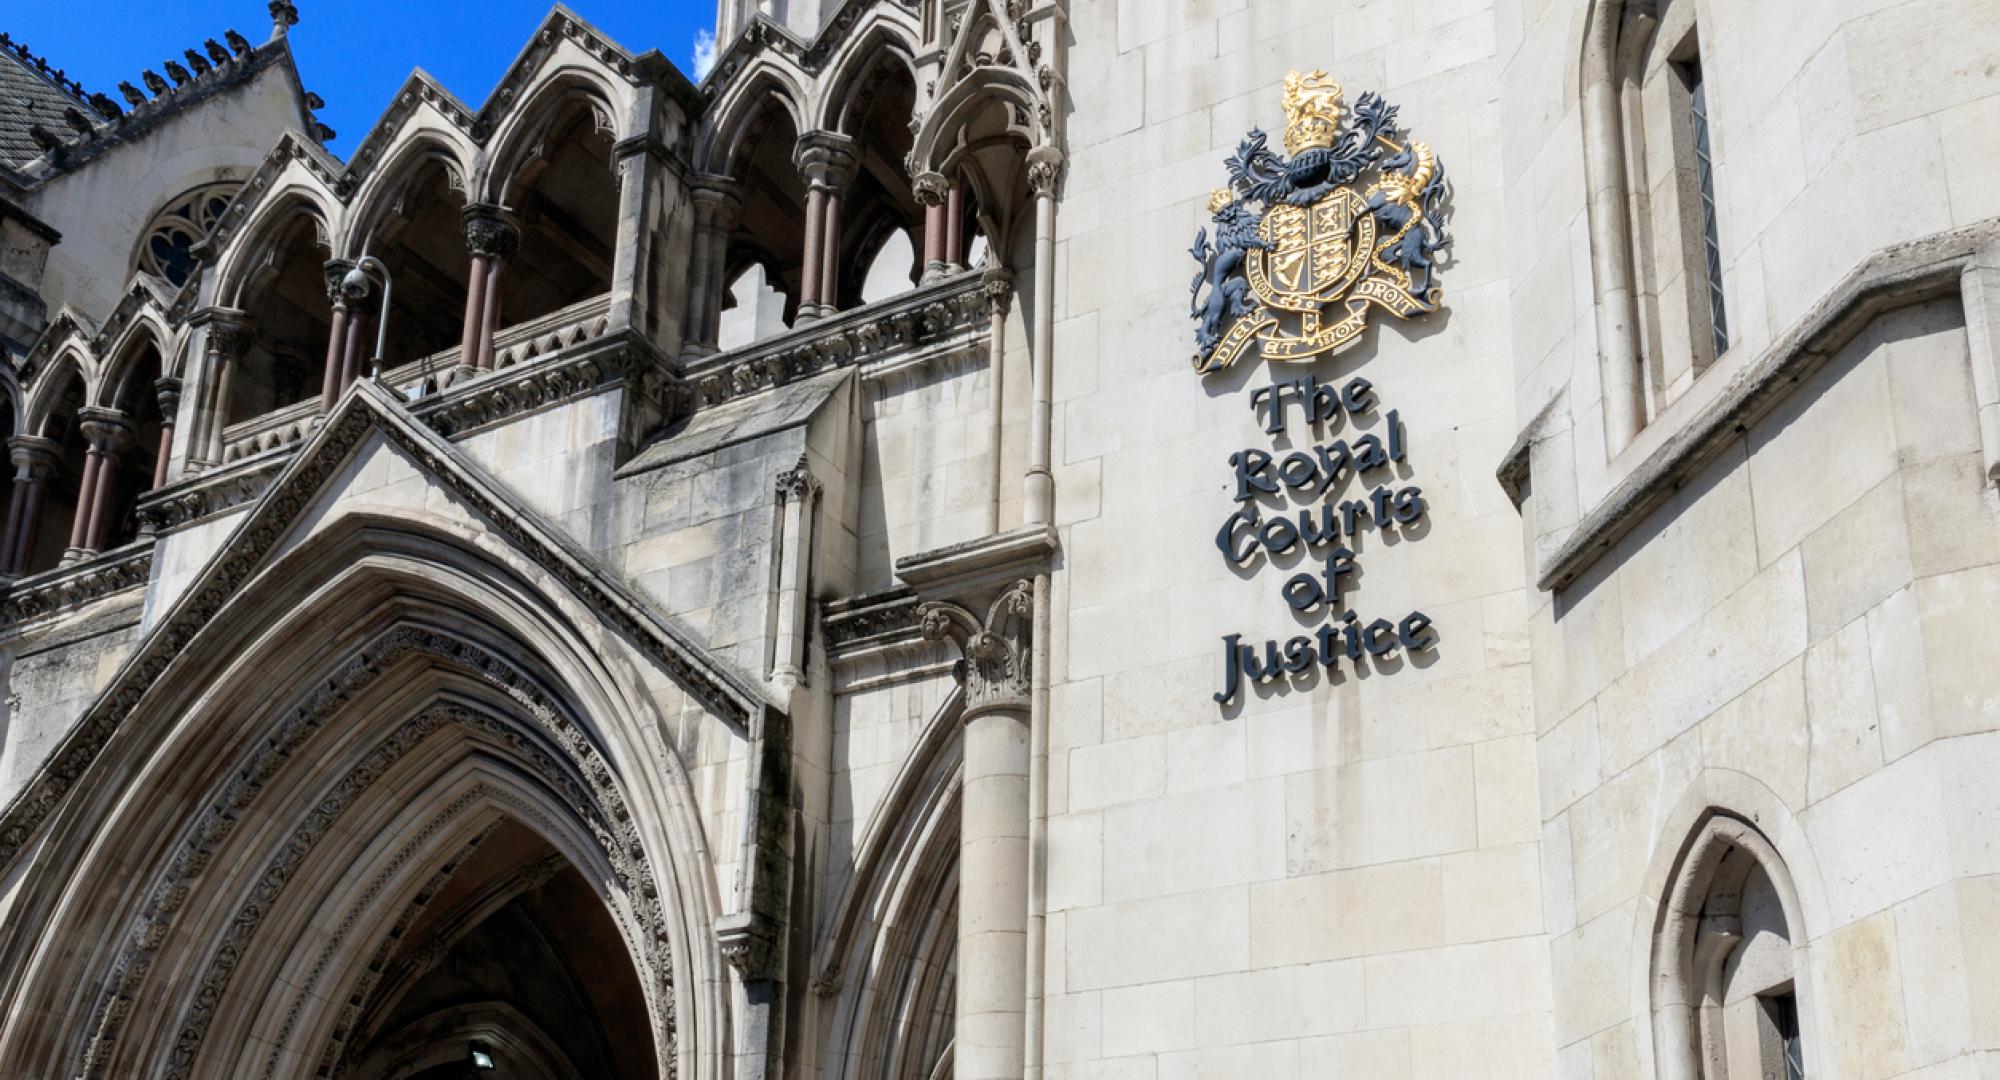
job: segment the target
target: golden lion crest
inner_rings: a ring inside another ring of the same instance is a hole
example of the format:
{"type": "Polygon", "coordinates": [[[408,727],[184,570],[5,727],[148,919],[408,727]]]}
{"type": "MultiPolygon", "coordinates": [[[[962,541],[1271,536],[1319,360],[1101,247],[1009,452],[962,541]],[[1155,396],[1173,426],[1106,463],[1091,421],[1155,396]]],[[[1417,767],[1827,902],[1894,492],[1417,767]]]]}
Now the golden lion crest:
{"type": "Polygon", "coordinates": [[[1202,266],[1192,285],[1191,313],[1198,321],[1193,367],[1202,374],[1228,367],[1255,342],[1264,358],[1300,361],[1338,351],[1363,335],[1371,306],[1404,318],[1438,310],[1443,290],[1433,280],[1437,254],[1450,245],[1442,210],[1448,192],[1441,165],[1426,144],[1410,140],[1395,123],[1397,110],[1372,93],[1361,96],[1349,118],[1340,86],[1323,72],[1288,74],[1281,102],[1288,121],[1282,138],[1289,157],[1269,150],[1265,133],[1253,129],[1227,163],[1231,184],[1212,193],[1208,204],[1215,230],[1212,246],[1207,227],[1198,231],[1192,254],[1202,266]],[[1346,312],[1327,322],[1328,308],[1339,304],[1346,312]]]}

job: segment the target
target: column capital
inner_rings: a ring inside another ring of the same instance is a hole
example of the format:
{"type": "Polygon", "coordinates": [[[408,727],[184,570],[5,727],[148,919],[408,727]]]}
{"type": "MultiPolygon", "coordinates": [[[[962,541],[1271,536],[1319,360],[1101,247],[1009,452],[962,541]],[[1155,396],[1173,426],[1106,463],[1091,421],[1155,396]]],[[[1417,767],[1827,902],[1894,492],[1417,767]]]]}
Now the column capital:
{"type": "Polygon", "coordinates": [[[777,475],[775,484],[777,493],[781,501],[791,502],[806,501],[818,495],[822,489],[822,483],[811,473],[807,459],[803,455],[794,468],[777,475]]]}
{"type": "Polygon", "coordinates": [[[7,442],[11,462],[18,468],[26,469],[30,480],[46,481],[58,470],[61,460],[60,445],[50,438],[33,435],[21,435],[10,438],[7,442]]]}
{"type": "Polygon", "coordinates": [[[1058,196],[1066,164],[1063,153],[1054,147],[1042,146],[1030,150],[1027,154],[1027,176],[1030,186],[1037,196],[1058,196]]]}
{"type": "Polygon", "coordinates": [[[328,298],[332,307],[338,310],[344,310],[349,304],[343,285],[344,278],[356,265],[355,261],[337,258],[328,260],[323,264],[324,282],[328,298]]]}
{"type": "Polygon", "coordinates": [[[174,422],[180,401],[183,383],[179,377],[167,376],[156,380],[154,388],[163,423],[170,424],[174,422]]]}
{"type": "Polygon", "coordinates": [[[933,641],[950,639],[958,644],[963,656],[954,666],[954,676],[966,692],[965,720],[994,711],[1017,712],[1025,716],[1030,706],[1033,609],[1034,585],[1024,577],[1005,587],[987,606],[983,617],[964,606],[947,601],[930,601],[919,606],[919,626],[922,636],[933,641]]]}
{"type": "Polygon", "coordinates": [[[470,203],[460,211],[467,246],[472,255],[492,259],[505,259],[511,257],[518,249],[520,234],[519,226],[512,212],[501,205],[490,203],[470,203]]]}
{"type": "Polygon", "coordinates": [[[737,182],[729,177],[705,174],[697,177],[690,186],[690,196],[699,213],[705,214],[710,227],[717,232],[728,233],[734,231],[744,199],[737,182]]]}
{"type": "Polygon", "coordinates": [[[234,358],[243,354],[254,336],[254,325],[246,312],[232,308],[208,307],[194,312],[189,318],[189,324],[206,328],[206,349],[212,353],[234,358]]]}
{"type": "Polygon", "coordinates": [[[918,174],[912,178],[912,192],[917,202],[926,207],[942,206],[946,202],[951,185],[950,180],[940,173],[927,171],[918,174]]]}
{"type": "Polygon", "coordinates": [[[989,315],[1004,315],[1009,311],[1014,294],[1014,280],[1011,271],[999,266],[989,266],[981,275],[981,289],[988,308],[989,315]]]}
{"type": "Polygon", "coordinates": [[[858,156],[855,140],[836,132],[810,131],[799,136],[794,153],[794,163],[809,186],[839,192],[853,180],[858,163],[858,156]]]}
{"type": "Polygon", "coordinates": [[[103,453],[120,454],[133,443],[134,429],[131,419],[127,414],[119,410],[95,406],[83,406],[76,411],[80,429],[93,450],[103,453]]]}

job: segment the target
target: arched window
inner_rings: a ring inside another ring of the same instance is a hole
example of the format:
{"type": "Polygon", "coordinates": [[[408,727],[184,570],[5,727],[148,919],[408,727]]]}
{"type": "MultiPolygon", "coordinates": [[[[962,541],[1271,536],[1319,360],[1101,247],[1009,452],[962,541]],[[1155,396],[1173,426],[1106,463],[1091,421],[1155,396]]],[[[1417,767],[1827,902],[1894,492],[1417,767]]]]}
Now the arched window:
{"type": "Polygon", "coordinates": [[[1715,93],[1705,60],[1693,0],[1598,0],[1592,11],[1584,65],[1584,122],[1594,277],[1607,414],[1607,442],[1614,455],[1653,416],[1679,396],[1729,348],[1728,279],[1723,243],[1727,228],[1716,186],[1715,93]]]}
{"type": "Polygon", "coordinates": [[[1639,231],[1638,259],[1643,347],[1653,369],[1652,386],[1658,403],[1670,401],[1727,349],[1729,340],[1713,170],[1710,96],[1692,2],[1680,0],[1658,4],[1659,18],[1649,35],[1642,16],[1626,18],[1643,37],[1631,55],[1627,72],[1626,149],[1639,231]]]}
{"type": "Polygon", "coordinates": [[[1796,895],[1782,860],[1764,835],[1745,820],[1714,812],[1695,829],[1666,894],[1655,934],[1653,995],[1656,1055],[1660,1080],[1803,1080],[1812,1073],[1800,989],[1805,980],[1799,945],[1804,941],[1796,895]]]}
{"type": "Polygon", "coordinates": [[[186,283],[194,267],[193,247],[210,231],[242,185],[238,182],[229,181],[202,185],[179,195],[158,212],[143,232],[138,259],[138,268],[177,287],[186,283]]]}

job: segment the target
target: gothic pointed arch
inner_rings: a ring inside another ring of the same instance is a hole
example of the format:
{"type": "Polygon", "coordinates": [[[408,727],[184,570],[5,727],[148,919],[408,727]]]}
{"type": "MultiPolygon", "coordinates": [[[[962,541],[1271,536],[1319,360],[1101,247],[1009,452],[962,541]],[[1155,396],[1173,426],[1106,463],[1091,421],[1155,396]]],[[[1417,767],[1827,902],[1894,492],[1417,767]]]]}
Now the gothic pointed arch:
{"type": "Polygon", "coordinates": [[[73,408],[88,401],[92,391],[101,381],[100,365],[87,339],[80,336],[60,344],[48,364],[37,370],[28,389],[22,426],[27,433],[45,436],[66,401],[73,408]]]}
{"type": "Polygon", "coordinates": [[[957,869],[963,759],[963,692],[955,689],[940,705],[866,825],[855,847],[852,873],[844,883],[822,929],[822,943],[813,959],[812,989],[830,1015],[829,1059],[844,1062],[837,1076],[928,1080],[941,1066],[948,1076],[956,987],[957,869]]]}
{"type": "Polygon", "coordinates": [[[1634,1004],[1649,1014],[1654,1075],[1661,1080],[1718,1080],[1746,1076],[1817,1075],[1827,1068],[1827,1044],[1820,1038],[1818,980],[1807,945],[1829,916],[1806,831],[1780,798],[1752,775],[1713,767],[1700,772],[1668,814],[1644,880],[1643,895],[1649,899],[1636,922],[1634,1004]]]}
{"type": "MultiPolygon", "coordinates": [[[[10,934],[4,944],[23,980],[11,991],[32,1015],[65,1017],[60,1023],[12,1024],[0,1038],[0,1059],[27,1075],[70,1069],[87,1076],[130,1075],[141,1064],[167,1063],[160,1076],[293,1075],[373,1052],[339,1038],[372,1003],[394,1022],[397,1006],[380,1007],[367,973],[409,905],[475,835],[506,820],[534,835],[521,857],[555,854],[602,903],[647,1014],[571,1055],[586,1075],[662,1075],[689,1065],[679,1044],[701,1003],[676,987],[704,985],[702,961],[669,946],[704,940],[692,930],[712,886],[691,882],[658,836],[698,849],[697,825],[666,820],[656,774],[684,786],[670,758],[635,760],[644,710],[584,643],[565,633],[511,570],[454,543],[439,525],[352,514],[275,563],[186,649],[192,670],[158,686],[126,739],[108,746],[103,766],[129,770],[130,784],[95,786],[65,809],[51,838],[77,854],[39,863],[31,872],[64,902],[45,904],[36,941],[10,934]],[[640,1072],[594,1070],[649,1040],[653,1067],[640,1072]],[[104,874],[140,874],[133,888],[92,888],[104,874]],[[334,641],[316,630],[334,621],[353,630],[334,641]],[[251,1031],[284,1034],[283,1046],[248,1037],[251,1031]],[[293,824],[239,829],[237,821],[293,824]],[[274,687],[271,671],[298,673],[274,687]],[[270,987],[299,987],[290,1000],[270,987]]],[[[389,1039],[405,1027],[390,1021],[369,1033],[389,1039]]],[[[571,1011],[617,1005],[573,1001],[571,1011]]]]}
{"type": "Polygon", "coordinates": [[[481,174],[480,194],[484,201],[506,204],[508,195],[522,181],[522,172],[544,157],[557,125],[574,117],[575,110],[583,109],[593,130],[612,144],[624,136],[624,105],[630,89],[602,72],[580,64],[569,64],[538,76],[518,104],[512,105],[494,124],[481,174]]]}
{"type": "Polygon", "coordinates": [[[212,285],[204,281],[202,294],[212,303],[235,307],[247,285],[269,261],[271,247],[300,214],[313,224],[319,247],[330,255],[339,234],[345,206],[336,193],[338,167],[317,144],[308,144],[300,137],[288,133],[236,195],[200,249],[201,258],[214,261],[212,285]]]}
{"type": "Polygon", "coordinates": [[[752,58],[708,107],[704,122],[695,142],[694,154],[699,170],[718,175],[737,176],[763,125],[768,125],[770,110],[781,109],[793,132],[807,130],[808,78],[795,65],[765,54],[752,58]]]}
{"type": "Polygon", "coordinates": [[[851,131],[846,119],[866,89],[867,81],[885,61],[899,63],[914,82],[917,42],[920,31],[915,18],[909,12],[891,5],[869,8],[827,58],[818,78],[813,126],[821,130],[851,131]]]}
{"type": "Polygon", "coordinates": [[[419,124],[414,117],[405,120],[404,129],[389,137],[381,164],[368,170],[351,197],[339,250],[351,259],[369,250],[386,224],[394,219],[431,172],[441,172],[447,189],[456,192],[462,203],[468,196],[472,173],[469,148],[432,124],[419,124]]]}
{"type": "MultiPolygon", "coordinates": [[[[235,971],[245,952],[221,938],[240,922],[214,911],[248,895],[229,883],[307,852],[267,847],[224,860],[188,838],[234,843],[236,821],[280,819],[228,809],[265,791],[310,792],[311,784],[249,780],[256,760],[353,764],[368,738],[392,739],[387,724],[413,722],[432,705],[474,708],[442,719],[557,767],[571,812],[615,870],[614,920],[642,977],[654,1031],[679,1033],[670,1059],[683,1076],[716,1076],[728,1031],[722,953],[712,934],[722,890],[713,878],[708,830],[677,749],[688,739],[741,739],[751,711],[769,708],[757,692],[489,485],[451,445],[407,418],[383,392],[364,382],[306,445],[212,559],[181,590],[163,595],[146,637],[0,820],[0,863],[18,886],[18,902],[0,933],[0,993],[20,1005],[0,1027],[0,1070],[30,1075],[75,1059],[166,1061],[190,1028],[174,972],[235,971]],[[346,465],[362,453],[410,459],[456,493],[451,514],[328,500],[355,475],[346,465]],[[210,865],[229,867],[200,915],[184,915],[198,876],[210,865]],[[365,697],[364,684],[385,693],[350,723],[318,721],[365,697]],[[164,918],[191,918],[163,963],[164,918]],[[92,887],[105,874],[151,876],[144,886],[92,887]],[[340,740],[309,754],[297,748],[320,737],[340,740]],[[274,689],[272,671],[301,673],[274,689]]],[[[291,820],[318,822],[325,804],[305,801],[291,820]]]]}

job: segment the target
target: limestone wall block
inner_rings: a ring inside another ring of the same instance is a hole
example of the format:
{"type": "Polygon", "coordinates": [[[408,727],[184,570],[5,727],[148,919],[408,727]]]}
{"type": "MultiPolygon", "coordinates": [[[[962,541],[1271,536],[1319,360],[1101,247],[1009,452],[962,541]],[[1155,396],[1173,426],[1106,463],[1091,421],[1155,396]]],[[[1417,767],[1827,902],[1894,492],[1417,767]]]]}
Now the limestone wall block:
{"type": "Polygon", "coordinates": [[[1810,735],[1808,799],[1815,802],[1881,767],[1883,758],[1865,621],[1858,619],[1809,649],[1804,660],[1810,735]]]}
{"type": "Polygon", "coordinates": [[[1287,776],[1288,866],[1296,874],[1402,860],[1472,848],[1478,844],[1472,747],[1456,747],[1362,762],[1287,776]]]}
{"type": "Polygon", "coordinates": [[[1894,913],[1884,911],[1826,935],[1815,942],[1811,952],[1816,987],[1823,996],[1816,1010],[1823,1043],[1829,1048],[1839,1075],[1861,1077],[1894,1077],[1911,1067],[1905,1017],[1904,976],[1900,961],[1894,913]]]}
{"type": "Polygon", "coordinates": [[[1363,962],[1348,960],[1245,971],[1199,979],[1196,984],[1196,1034],[1202,1045],[1218,1046],[1310,1037],[1357,1030],[1366,1026],[1363,962]]]}
{"type": "Polygon", "coordinates": [[[1370,957],[1361,962],[1365,968],[1369,1027],[1433,1023],[1544,1013],[1550,1008],[1550,949],[1540,937],[1532,937],[1370,957]]]}
{"type": "Polygon", "coordinates": [[[1435,857],[1378,866],[1306,875],[1254,885],[1250,891],[1251,957],[1253,965],[1264,967],[1437,947],[1446,944],[1443,864],[1435,857]]]}
{"type": "Polygon", "coordinates": [[[1891,475],[1838,513],[1805,539],[1800,548],[1805,567],[1810,639],[1817,642],[1856,619],[1888,595],[1903,586],[1913,577],[1911,543],[1904,513],[1906,499],[1901,473],[1891,475]]]}
{"type": "MultiPolygon", "coordinates": [[[[1248,966],[1249,913],[1247,887],[1240,886],[1071,910],[1068,923],[1067,984],[1075,990],[1091,990],[1240,971],[1248,966]],[[1174,949],[1159,948],[1162,941],[1175,942],[1174,949]]],[[[1211,1045],[1248,1040],[1203,1038],[1211,1045]]]]}
{"type": "MultiPolygon", "coordinates": [[[[1702,756],[1705,765],[1742,772],[1772,790],[1794,813],[1807,806],[1807,779],[1821,779],[1810,769],[1815,730],[1808,725],[1806,661],[1795,659],[1708,716],[1701,724],[1702,756]]],[[[1877,716],[1871,699],[1865,718],[1871,730],[1877,716]]],[[[1832,659],[1852,663],[1855,657],[1829,655],[1832,659]]],[[[1839,720],[1835,717],[1829,720],[1828,738],[1839,720]]],[[[1846,676],[1847,672],[1835,671],[1832,677],[1846,676]]],[[[1869,658],[1862,656],[1859,661],[1866,667],[1869,658]]]]}

